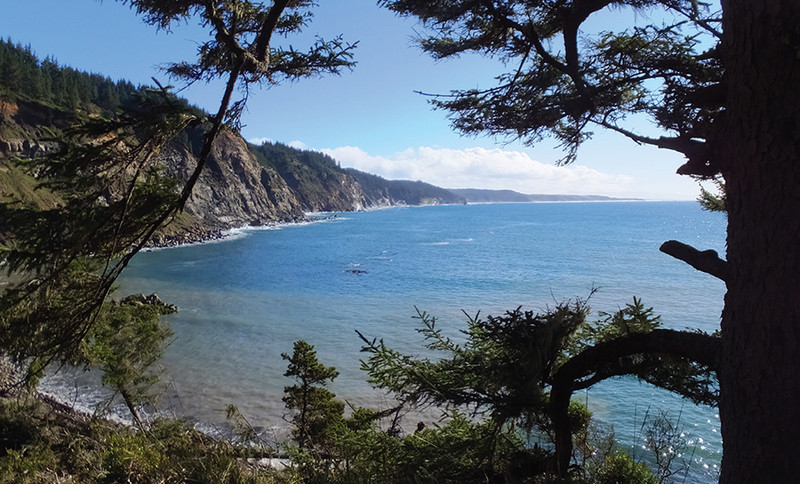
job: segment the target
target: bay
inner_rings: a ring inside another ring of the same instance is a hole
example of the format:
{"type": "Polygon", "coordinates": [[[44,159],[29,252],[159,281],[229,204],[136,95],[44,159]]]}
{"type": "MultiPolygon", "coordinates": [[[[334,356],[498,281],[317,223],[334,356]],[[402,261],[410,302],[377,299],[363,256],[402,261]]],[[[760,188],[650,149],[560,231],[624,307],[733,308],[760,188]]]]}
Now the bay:
{"type": "MultiPolygon", "coordinates": [[[[415,307],[437,317],[439,326],[456,339],[466,324],[465,312],[498,315],[517,306],[540,312],[568,299],[585,298],[597,288],[589,303],[596,318],[599,311],[613,312],[638,297],[662,316],[664,328],[698,328],[710,332],[719,328],[725,284],[659,252],[658,248],[665,240],[676,239],[699,248],[725,252],[725,215],[703,212],[695,202],[608,202],[600,203],[542,203],[390,208],[379,211],[335,214],[317,223],[287,226],[276,230],[248,230],[221,242],[146,252],[137,256],[122,278],[122,293],[155,293],[181,310],[167,318],[176,335],[164,358],[169,391],[164,404],[177,414],[212,427],[224,427],[224,405],[234,403],[251,422],[279,434],[286,426],[281,396],[287,381],[282,353],[291,353],[293,341],[303,339],[316,346],[320,361],[342,372],[331,389],[341,398],[360,406],[389,406],[388,397],[371,388],[359,368],[361,342],[354,331],[385,340],[388,346],[412,354],[423,354],[415,307]]],[[[605,381],[576,397],[587,403],[598,420],[613,425],[616,438],[624,449],[646,459],[642,444],[642,420],[663,411],[683,428],[692,465],[686,482],[711,482],[722,455],[717,410],[698,406],[628,377],[605,381]]]]}

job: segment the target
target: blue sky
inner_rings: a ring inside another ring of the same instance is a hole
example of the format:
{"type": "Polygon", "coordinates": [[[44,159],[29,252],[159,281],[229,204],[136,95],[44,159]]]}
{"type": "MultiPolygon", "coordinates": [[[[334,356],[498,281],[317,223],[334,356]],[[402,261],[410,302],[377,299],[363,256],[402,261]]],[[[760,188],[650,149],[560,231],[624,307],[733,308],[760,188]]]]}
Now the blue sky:
{"type": "MultiPolygon", "coordinates": [[[[356,67],[337,76],[306,80],[251,92],[242,133],[250,141],[266,139],[326,152],[343,164],[391,178],[418,179],[449,188],[506,188],[528,193],[592,194],[689,201],[698,195],[697,183],[673,173],[683,160],[676,153],[638,145],[616,134],[600,132],[581,149],[576,164],[560,168],[553,163],[563,155],[547,140],[533,147],[485,137],[464,137],[453,131],[444,112],[432,110],[424,97],[414,92],[446,93],[452,89],[491,86],[492,78],[504,68],[498,61],[471,55],[438,63],[413,46],[413,35],[422,26],[376,6],[375,0],[321,0],[305,36],[287,41],[300,49],[316,34],[328,39],[341,33],[347,41],[358,41],[356,67]]],[[[144,24],[132,10],[113,0],[27,0],[23,2],[4,0],[0,17],[0,35],[23,44],[30,44],[40,57],[52,56],[65,65],[139,83],[151,83],[151,77],[170,83],[159,67],[173,61],[194,58],[197,44],[208,34],[195,25],[180,25],[169,34],[144,24]]],[[[222,90],[221,85],[195,85],[180,93],[194,104],[214,111],[222,90]]],[[[625,13],[617,12],[599,17],[594,23],[605,29],[628,20],[625,13]]]]}

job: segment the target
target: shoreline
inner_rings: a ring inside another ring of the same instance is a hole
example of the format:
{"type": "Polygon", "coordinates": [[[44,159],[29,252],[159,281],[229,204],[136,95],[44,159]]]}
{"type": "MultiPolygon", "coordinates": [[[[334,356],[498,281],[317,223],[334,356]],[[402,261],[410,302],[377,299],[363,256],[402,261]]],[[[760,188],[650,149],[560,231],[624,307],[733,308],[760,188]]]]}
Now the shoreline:
{"type": "Polygon", "coordinates": [[[245,236],[249,232],[269,230],[279,230],[286,227],[303,226],[333,220],[345,219],[339,214],[362,212],[368,212],[387,209],[409,207],[408,205],[384,205],[349,211],[321,212],[308,212],[304,213],[305,218],[300,220],[276,221],[270,221],[260,225],[245,225],[226,228],[215,228],[202,231],[191,231],[187,233],[169,237],[159,236],[157,241],[148,243],[142,250],[143,252],[223,242],[245,236]]]}
{"type": "Polygon", "coordinates": [[[183,422],[191,432],[204,442],[212,442],[236,446],[251,453],[235,459],[241,465],[256,469],[270,469],[281,471],[288,469],[293,465],[290,456],[283,451],[279,450],[279,446],[288,441],[289,434],[287,430],[285,440],[280,441],[276,438],[270,441],[260,438],[260,444],[246,442],[238,438],[233,428],[227,431],[202,425],[177,416],[154,413],[144,415],[145,427],[137,426],[131,419],[122,417],[116,412],[103,413],[96,411],[89,411],[38,388],[26,388],[21,379],[22,370],[6,358],[0,358],[0,403],[4,408],[4,415],[15,418],[12,409],[10,414],[8,408],[24,408],[24,415],[29,418],[38,418],[36,425],[73,437],[89,435],[94,429],[112,437],[116,435],[126,436],[147,433],[149,429],[161,419],[177,422],[183,422]],[[13,406],[6,408],[9,403],[13,406]]]}

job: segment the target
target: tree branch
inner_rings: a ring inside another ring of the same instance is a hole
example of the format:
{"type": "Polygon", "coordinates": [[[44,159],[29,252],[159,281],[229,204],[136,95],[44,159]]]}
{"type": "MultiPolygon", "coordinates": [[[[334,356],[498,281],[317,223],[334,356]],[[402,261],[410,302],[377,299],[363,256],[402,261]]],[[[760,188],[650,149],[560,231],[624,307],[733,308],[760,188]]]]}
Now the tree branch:
{"type": "Polygon", "coordinates": [[[256,42],[256,49],[255,56],[258,62],[265,63],[269,63],[268,57],[271,39],[272,35],[283,12],[287,7],[289,0],[277,0],[269,10],[267,17],[263,23],[256,42]]]}
{"type": "Polygon", "coordinates": [[[667,149],[681,153],[687,158],[687,162],[677,169],[677,173],[681,175],[695,175],[704,178],[712,178],[721,172],[710,161],[710,155],[707,143],[684,136],[652,138],[640,135],[620,127],[608,121],[607,117],[601,120],[591,120],[596,124],[621,134],[637,143],[650,145],[663,149],[667,149]]]}
{"type": "MultiPolygon", "coordinates": [[[[587,348],[561,366],[552,379],[550,396],[551,414],[555,431],[555,437],[557,468],[560,475],[566,476],[572,451],[572,442],[569,428],[568,409],[570,398],[576,387],[586,388],[581,383],[583,379],[595,373],[596,369],[625,357],[638,354],[668,354],[674,356],[687,358],[715,370],[719,367],[721,343],[719,338],[705,334],[663,329],[658,329],[648,333],[635,333],[587,348]]],[[[595,383],[600,380],[589,378],[595,383]]]]}
{"type": "Polygon", "coordinates": [[[698,270],[709,274],[725,282],[728,281],[730,270],[728,263],[719,257],[716,251],[712,250],[700,251],[691,246],[675,240],[670,240],[663,243],[660,248],[660,251],[675,258],[685,262],[698,270]]]}

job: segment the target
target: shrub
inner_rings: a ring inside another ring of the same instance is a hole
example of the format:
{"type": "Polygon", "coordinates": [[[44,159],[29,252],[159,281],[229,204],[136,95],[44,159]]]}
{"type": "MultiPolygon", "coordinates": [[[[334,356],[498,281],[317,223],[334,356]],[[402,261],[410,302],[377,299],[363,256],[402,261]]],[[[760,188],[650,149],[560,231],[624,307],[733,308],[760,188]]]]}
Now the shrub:
{"type": "Polygon", "coordinates": [[[635,462],[631,456],[621,452],[616,452],[607,456],[605,460],[598,465],[590,463],[588,467],[590,482],[598,484],[658,484],[659,482],[648,466],[642,462],[635,462]]]}

